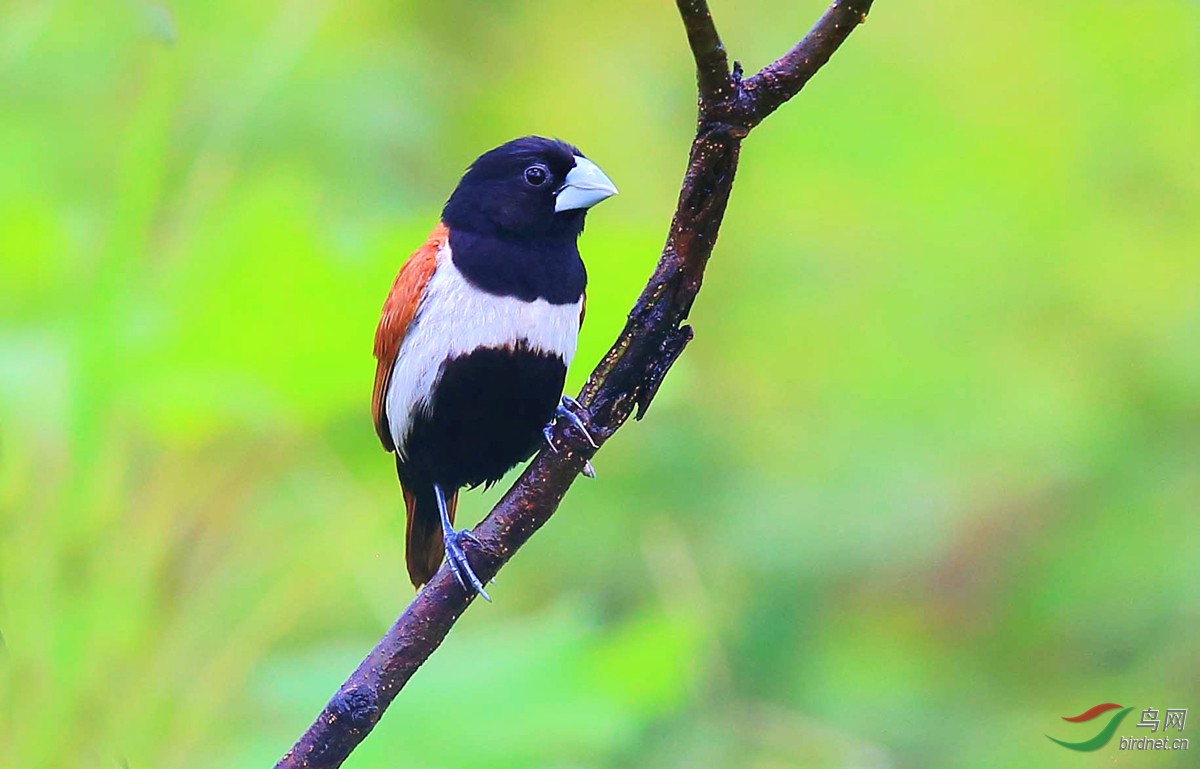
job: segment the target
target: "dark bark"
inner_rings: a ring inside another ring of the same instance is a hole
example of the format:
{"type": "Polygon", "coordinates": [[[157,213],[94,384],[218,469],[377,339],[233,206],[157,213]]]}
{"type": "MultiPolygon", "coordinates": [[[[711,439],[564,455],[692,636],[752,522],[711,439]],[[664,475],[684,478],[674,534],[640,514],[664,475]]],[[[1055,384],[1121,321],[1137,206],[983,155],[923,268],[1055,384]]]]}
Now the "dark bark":
{"type": "MultiPolygon", "coordinates": [[[[869,11],[872,0],[836,0],[808,34],[793,49],[755,75],[743,79],[736,63],[732,72],[705,0],[676,0],[697,67],[699,110],[697,130],[670,231],[656,270],[631,311],[625,329],[591,375],[578,400],[589,413],[581,414],[597,444],[602,445],[632,415],[643,416],[665,375],[692,337],[692,328],[683,324],[700,288],[732,188],[742,140],[754,126],[797,93],[834,52],[869,11]]],[[[398,692],[444,639],[452,626],[473,600],[444,564],[350,677],[292,749],[277,763],[277,769],[338,767],[373,728],[398,692]]],[[[543,450],[474,532],[481,545],[466,544],[467,553],[479,577],[487,582],[548,519],[595,450],[572,428],[561,423],[554,429],[558,453],[543,450]]]]}

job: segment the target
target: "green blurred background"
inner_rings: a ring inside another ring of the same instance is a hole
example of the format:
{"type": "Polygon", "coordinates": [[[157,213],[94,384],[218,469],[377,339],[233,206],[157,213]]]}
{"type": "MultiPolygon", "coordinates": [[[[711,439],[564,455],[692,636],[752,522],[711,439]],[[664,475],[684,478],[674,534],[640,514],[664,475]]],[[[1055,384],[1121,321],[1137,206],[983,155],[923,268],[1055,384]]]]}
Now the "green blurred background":
{"type": "MultiPolygon", "coordinates": [[[[1200,3],[1182,0],[881,3],[829,67],[748,140],[728,217],[692,319],[697,335],[644,422],[628,426],[597,458],[598,481],[577,483],[556,517],[499,578],[492,605],[474,606],[347,766],[633,768],[1196,766],[1200,754],[1069,753],[1045,738],[1087,739],[1096,727],[1060,721],[1099,702],[1195,710],[1183,737],[1200,738],[1200,3]]],[[[301,0],[174,2],[6,0],[0,3],[0,767],[266,767],[275,762],[413,595],[402,566],[402,506],[392,467],[370,426],[371,340],[381,302],[400,263],[429,230],[464,166],[483,150],[527,132],[563,137],[581,146],[623,190],[593,213],[581,246],[591,274],[588,317],[571,379],[573,392],[608,346],[658,255],[678,188],[695,117],[692,65],[672,2],[301,0]]],[[[825,7],[815,0],[713,0],[726,45],[752,71],[788,48],[825,7]]],[[[465,495],[459,514],[471,524],[500,496],[500,489],[465,495]]],[[[1131,716],[1117,734],[1145,737],[1131,716]]]]}

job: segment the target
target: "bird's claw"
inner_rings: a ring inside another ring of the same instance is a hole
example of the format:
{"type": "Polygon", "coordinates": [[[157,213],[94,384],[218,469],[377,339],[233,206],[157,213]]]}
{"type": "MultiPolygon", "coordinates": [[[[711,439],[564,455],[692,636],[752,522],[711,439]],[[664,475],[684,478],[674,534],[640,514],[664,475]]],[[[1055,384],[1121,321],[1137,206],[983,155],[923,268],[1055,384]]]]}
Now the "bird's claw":
{"type": "Polygon", "coordinates": [[[544,433],[548,439],[552,434],[552,428],[558,419],[564,419],[579,431],[594,450],[599,448],[581,418],[575,413],[575,409],[586,410],[579,403],[569,396],[563,395],[560,403],[556,409],[554,420],[545,428],[544,433]]]}
{"type": "Polygon", "coordinates": [[[554,444],[553,429],[556,423],[554,419],[553,419],[543,427],[542,432],[545,442],[552,453],[558,453],[558,450],[554,444]]]}
{"type": "Polygon", "coordinates": [[[579,430],[593,449],[599,449],[598,445],[592,437],[586,426],[580,417],[576,414],[576,410],[587,411],[584,407],[571,397],[567,395],[563,395],[559,406],[556,410],[556,416],[560,416],[567,419],[571,424],[579,430]]]}
{"type": "Polygon", "coordinates": [[[472,569],[460,542],[466,540],[477,545],[481,544],[478,538],[469,530],[456,531],[451,529],[444,532],[445,556],[447,562],[456,578],[464,590],[473,590],[490,604],[491,600],[482,583],[472,569]]]}
{"type": "MultiPolygon", "coordinates": [[[[563,395],[560,404],[556,409],[554,419],[543,428],[543,436],[551,452],[559,453],[554,441],[553,430],[559,419],[565,419],[582,434],[592,448],[599,448],[582,420],[573,409],[584,409],[579,403],[569,396],[563,395]]],[[[585,477],[592,478],[596,477],[594,469],[589,461],[585,460],[582,472],[585,477]]]]}

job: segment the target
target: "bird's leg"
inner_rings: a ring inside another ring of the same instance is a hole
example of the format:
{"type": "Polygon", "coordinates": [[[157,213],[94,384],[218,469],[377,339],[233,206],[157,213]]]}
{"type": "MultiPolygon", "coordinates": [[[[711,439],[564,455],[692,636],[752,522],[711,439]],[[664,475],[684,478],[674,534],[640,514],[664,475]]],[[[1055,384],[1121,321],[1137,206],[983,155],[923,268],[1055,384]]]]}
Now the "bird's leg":
{"type": "MultiPolygon", "coordinates": [[[[552,452],[557,453],[557,449],[554,444],[553,437],[553,429],[559,419],[565,419],[583,435],[593,449],[598,447],[582,420],[572,409],[583,408],[580,404],[568,395],[563,395],[560,403],[556,409],[555,416],[543,429],[543,434],[547,444],[552,452]]],[[[585,460],[583,474],[589,478],[595,478],[595,472],[589,461],[585,460]]]]}
{"type": "Polygon", "coordinates": [[[485,601],[492,602],[481,582],[472,569],[460,543],[465,539],[479,544],[478,539],[468,530],[455,531],[451,523],[444,493],[440,485],[434,483],[434,490],[442,525],[446,560],[455,576],[464,589],[474,589],[485,601]]]}

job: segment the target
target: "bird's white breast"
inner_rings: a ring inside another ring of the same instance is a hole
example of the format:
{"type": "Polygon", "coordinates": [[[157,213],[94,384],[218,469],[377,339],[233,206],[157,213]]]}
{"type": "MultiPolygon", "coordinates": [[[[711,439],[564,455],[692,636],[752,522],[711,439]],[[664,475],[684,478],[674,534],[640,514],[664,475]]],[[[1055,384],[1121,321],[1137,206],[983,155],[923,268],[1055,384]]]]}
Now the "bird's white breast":
{"type": "Polygon", "coordinates": [[[583,298],[573,304],[555,305],[541,299],[529,302],[513,297],[494,296],[472,286],[453,263],[448,242],[438,251],[436,268],[426,286],[416,314],[406,333],[394,363],[386,397],[386,407],[392,439],[399,455],[404,456],[404,444],[415,414],[429,407],[444,362],[480,348],[512,347],[523,342],[530,350],[559,355],[568,366],[576,351],[583,298]]]}

